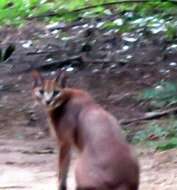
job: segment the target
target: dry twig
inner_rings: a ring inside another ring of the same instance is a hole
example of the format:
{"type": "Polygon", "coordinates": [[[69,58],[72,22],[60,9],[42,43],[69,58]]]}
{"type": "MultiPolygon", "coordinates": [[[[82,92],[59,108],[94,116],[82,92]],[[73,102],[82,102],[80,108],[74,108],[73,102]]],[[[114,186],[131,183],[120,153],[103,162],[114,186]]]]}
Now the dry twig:
{"type": "Polygon", "coordinates": [[[122,125],[126,125],[134,122],[144,121],[142,120],[147,120],[156,119],[165,115],[171,114],[172,113],[177,112],[177,107],[173,107],[175,108],[170,108],[166,110],[156,111],[151,112],[143,114],[145,115],[143,116],[138,118],[134,118],[129,120],[120,121],[121,126],[122,125]]]}

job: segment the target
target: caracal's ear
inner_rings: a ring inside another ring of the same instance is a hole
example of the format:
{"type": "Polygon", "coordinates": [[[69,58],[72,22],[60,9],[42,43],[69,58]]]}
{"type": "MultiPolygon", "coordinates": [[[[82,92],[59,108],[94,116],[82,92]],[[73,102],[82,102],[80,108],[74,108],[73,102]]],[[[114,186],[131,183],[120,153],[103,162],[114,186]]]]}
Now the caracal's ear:
{"type": "Polygon", "coordinates": [[[39,86],[42,85],[43,81],[43,79],[41,75],[37,70],[33,70],[32,73],[33,83],[33,87],[39,86]]]}
{"type": "Polygon", "coordinates": [[[57,71],[57,72],[56,76],[55,81],[59,82],[60,86],[63,88],[65,88],[66,87],[67,79],[68,78],[65,72],[63,71],[57,71]]]}

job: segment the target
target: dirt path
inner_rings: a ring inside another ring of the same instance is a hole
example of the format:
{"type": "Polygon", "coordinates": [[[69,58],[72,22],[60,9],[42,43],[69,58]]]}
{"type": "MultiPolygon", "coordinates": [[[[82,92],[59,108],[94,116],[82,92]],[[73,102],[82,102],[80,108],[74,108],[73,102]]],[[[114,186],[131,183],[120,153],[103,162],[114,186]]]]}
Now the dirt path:
{"type": "MultiPolygon", "coordinates": [[[[29,140],[5,139],[0,139],[0,177],[0,189],[6,189],[11,190],[15,189],[34,190],[46,190],[50,189],[57,190],[57,171],[56,167],[57,163],[57,155],[53,148],[55,144],[52,140],[46,137],[42,139],[33,141],[29,140]]],[[[177,156],[176,150],[171,150],[166,152],[160,153],[153,153],[146,150],[142,152],[142,148],[138,149],[141,166],[141,181],[140,190],[176,190],[177,186],[177,176],[176,172],[177,156]]],[[[68,184],[69,190],[73,190],[75,186],[74,179],[73,171],[71,171],[68,180],[68,184]]]]}

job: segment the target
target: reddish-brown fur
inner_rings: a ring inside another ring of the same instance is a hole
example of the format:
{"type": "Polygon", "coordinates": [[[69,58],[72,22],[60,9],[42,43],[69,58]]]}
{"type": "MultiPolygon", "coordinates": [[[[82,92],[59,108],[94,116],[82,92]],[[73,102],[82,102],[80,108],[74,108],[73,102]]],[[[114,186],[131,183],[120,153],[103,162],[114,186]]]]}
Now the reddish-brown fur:
{"type": "Polygon", "coordinates": [[[72,88],[63,88],[61,97],[62,103],[59,107],[48,110],[49,117],[55,130],[58,142],[58,146],[60,150],[59,157],[59,190],[63,190],[66,189],[66,180],[70,158],[70,150],[73,145],[77,147],[79,151],[78,158],[76,162],[76,172],[75,170],[76,178],[77,190],[138,190],[139,180],[139,166],[136,158],[133,153],[131,148],[127,143],[122,135],[116,119],[93,100],[91,96],[85,91],[72,88]]]}

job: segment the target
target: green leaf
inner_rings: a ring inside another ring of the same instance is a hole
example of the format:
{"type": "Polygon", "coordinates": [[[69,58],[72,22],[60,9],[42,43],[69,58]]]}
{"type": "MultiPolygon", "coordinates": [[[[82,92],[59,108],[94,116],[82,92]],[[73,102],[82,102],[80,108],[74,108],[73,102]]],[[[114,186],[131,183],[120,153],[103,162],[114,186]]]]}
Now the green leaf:
{"type": "Polygon", "coordinates": [[[177,147],[177,138],[173,138],[169,139],[164,142],[159,143],[156,148],[158,150],[162,150],[162,151],[170,149],[175,148],[177,147]]]}
{"type": "Polygon", "coordinates": [[[148,88],[142,91],[137,97],[138,100],[142,100],[149,101],[151,105],[156,107],[158,108],[162,107],[166,105],[170,105],[177,102],[177,84],[172,82],[166,81],[161,81],[161,82],[156,84],[156,86],[152,88],[148,88]]]}

